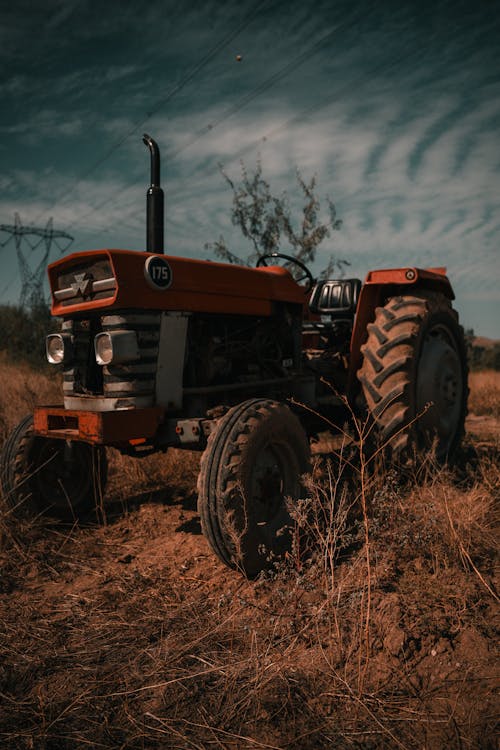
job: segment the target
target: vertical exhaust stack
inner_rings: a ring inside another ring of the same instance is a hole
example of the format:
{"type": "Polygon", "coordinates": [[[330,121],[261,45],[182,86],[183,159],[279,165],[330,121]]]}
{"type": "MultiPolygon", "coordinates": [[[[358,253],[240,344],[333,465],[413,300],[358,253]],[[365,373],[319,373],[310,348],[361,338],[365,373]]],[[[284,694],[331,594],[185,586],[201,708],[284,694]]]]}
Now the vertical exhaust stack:
{"type": "Polygon", "coordinates": [[[147,211],[146,244],[147,252],[160,254],[164,254],[164,193],[160,186],[160,154],[158,146],[155,140],[151,138],[148,134],[143,134],[143,143],[148,146],[151,156],[151,184],[147,192],[147,211]]]}

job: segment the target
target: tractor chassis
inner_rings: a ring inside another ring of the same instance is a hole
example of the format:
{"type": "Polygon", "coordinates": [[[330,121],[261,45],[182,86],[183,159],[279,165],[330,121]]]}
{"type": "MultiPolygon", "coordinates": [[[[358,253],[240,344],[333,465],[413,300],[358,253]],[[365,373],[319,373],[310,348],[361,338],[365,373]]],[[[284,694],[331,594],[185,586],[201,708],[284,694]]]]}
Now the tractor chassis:
{"type": "MultiPolygon", "coordinates": [[[[187,388],[183,390],[186,397],[201,397],[218,392],[226,404],[207,410],[204,416],[182,417],[169,415],[163,407],[140,408],[105,411],[78,409],[68,409],[63,406],[44,406],[36,407],[33,414],[33,434],[42,438],[84,442],[96,446],[112,446],[127,454],[139,457],[170,447],[204,450],[209,436],[216,426],[217,422],[235,402],[246,399],[250,384],[255,393],[255,384],[237,383],[205,388],[187,388]]],[[[326,405],[324,401],[335,402],[339,400],[332,395],[316,398],[316,377],[302,376],[261,381],[258,385],[274,394],[282,401],[294,400],[297,406],[304,403],[307,409],[326,405]]]]}

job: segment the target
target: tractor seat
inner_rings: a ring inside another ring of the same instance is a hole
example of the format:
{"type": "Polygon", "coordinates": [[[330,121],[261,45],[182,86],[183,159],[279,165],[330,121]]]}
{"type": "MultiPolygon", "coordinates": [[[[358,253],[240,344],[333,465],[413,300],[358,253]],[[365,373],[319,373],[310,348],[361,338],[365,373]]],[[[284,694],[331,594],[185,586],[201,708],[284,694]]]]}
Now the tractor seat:
{"type": "Polygon", "coordinates": [[[320,281],[315,285],[312,291],[309,304],[309,309],[311,313],[326,317],[329,322],[333,322],[339,320],[348,320],[353,322],[357,306],[359,294],[362,284],[360,279],[352,278],[354,279],[328,280],[320,281]]]}

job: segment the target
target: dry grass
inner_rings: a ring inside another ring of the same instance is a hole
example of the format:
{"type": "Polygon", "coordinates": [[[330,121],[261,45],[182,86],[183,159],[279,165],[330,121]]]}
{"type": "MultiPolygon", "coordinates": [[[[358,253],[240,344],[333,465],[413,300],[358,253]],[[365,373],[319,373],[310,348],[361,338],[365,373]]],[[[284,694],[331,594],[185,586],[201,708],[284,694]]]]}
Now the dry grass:
{"type": "Polygon", "coordinates": [[[500,372],[496,371],[486,371],[482,372],[473,372],[469,374],[469,385],[470,389],[469,404],[469,410],[473,413],[479,415],[490,415],[498,419],[500,418],[500,372]]]}
{"type": "Polygon", "coordinates": [[[16,365],[8,362],[4,352],[0,352],[0,441],[2,445],[8,434],[14,427],[26,414],[30,413],[37,404],[46,403],[59,403],[61,399],[61,376],[57,371],[52,374],[48,371],[43,373],[36,372],[26,364],[16,365]]]}
{"type": "MultiPolygon", "coordinates": [[[[500,482],[497,446],[466,444],[459,470],[437,472],[431,467],[420,467],[419,477],[403,480],[390,470],[365,478],[364,487],[343,458],[319,458],[304,501],[296,510],[297,527],[292,555],[271,574],[251,583],[217,562],[202,537],[195,508],[196,455],[174,451],[139,461],[113,455],[106,524],[71,529],[43,520],[10,528],[0,562],[3,571],[0,610],[0,741],[5,747],[47,750],[83,748],[215,748],[226,750],[272,748],[303,750],[327,748],[459,750],[496,747],[495,673],[492,655],[497,597],[495,504],[500,482]]],[[[0,404],[4,424],[30,410],[15,382],[7,385],[11,396],[0,404]]],[[[30,384],[35,394],[51,383],[30,384]]],[[[10,372],[20,384],[29,374],[10,372]]],[[[482,384],[472,376],[473,397],[482,384]]]]}

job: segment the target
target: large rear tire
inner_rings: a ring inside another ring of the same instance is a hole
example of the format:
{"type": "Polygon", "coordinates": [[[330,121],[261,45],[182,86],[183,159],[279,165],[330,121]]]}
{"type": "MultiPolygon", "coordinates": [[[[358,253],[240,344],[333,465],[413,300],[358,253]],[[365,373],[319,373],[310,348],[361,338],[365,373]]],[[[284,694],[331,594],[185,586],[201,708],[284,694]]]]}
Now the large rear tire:
{"type": "Polygon", "coordinates": [[[307,437],[298,419],[285,404],[266,399],[252,399],[235,406],[222,418],[209,438],[207,447],[202,458],[198,484],[198,505],[203,531],[212,549],[224,563],[233,568],[237,568],[252,578],[290,550],[292,522],[287,506],[286,499],[297,500],[302,494],[301,476],[309,470],[310,451],[307,437]]]}
{"type": "Polygon", "coordinates": [[[94,510],[102,500],[107,478],[107,462],[104,447],[95,447],[80,441],[69,441],[43,438],[33,434],[33,418],[27,415],[9,436],[4,446],[0,462],[0,479],[4,499],[11,511],[27,515],[47,514],[68,521],[74,520],[94,510]]]}
{"type": "Polygon", "coordinates": [[[368,325],[368,338],[362,349],[363,363],[358,375],[368,408],[378,427],[381,442],[388,445],[396,457],[407,459],[414,450],[428,450],[434,445],[436,460],[443,462],[452,458],[462,439],[467,408],[467,360],[463,331],[458,322],[458,316],[451,306],[450,300],[441,293],[422,291],[390,298],[384,306],[377,308],[374,322],[368,325]]]}

